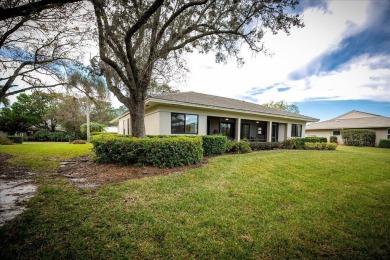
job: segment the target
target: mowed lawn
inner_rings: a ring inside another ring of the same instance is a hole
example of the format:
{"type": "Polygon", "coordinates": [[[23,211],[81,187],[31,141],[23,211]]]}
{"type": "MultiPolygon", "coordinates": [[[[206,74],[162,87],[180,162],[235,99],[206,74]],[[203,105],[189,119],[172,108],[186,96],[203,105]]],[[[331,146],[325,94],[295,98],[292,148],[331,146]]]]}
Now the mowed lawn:
{"type": "Polygon", "coordinates": [[[390,149],[347,147],[339,146],[336,151],[308,151],[286,150],[269,151],[240,155],[229,155],[211,158],[207,165],[178,174],[140,179],[106,186],[95,191],[78,191],[64,179],[55,179],[42,184],[36,197],[29,202],[29,209],[20,217],[0,230],[1,258],[76,258],[80,259],[95,258],[136,258],[163,259],[214,258],[224,259],[261,258],[387,258],[390,254],[390,149]]]}
{"type": "Polygon", "coordinates": [[[58,168],[61,161],[67,160],[75,157],[88,155],[92,153],[92,144],[70,144],[66,142],[26,142],[22,144],[10,145],[0,145],[0,153],[6,153],[15,156],[6,162],[13,165],[30,168],[32,171],[47,172],[55,172],[58,168]]]}

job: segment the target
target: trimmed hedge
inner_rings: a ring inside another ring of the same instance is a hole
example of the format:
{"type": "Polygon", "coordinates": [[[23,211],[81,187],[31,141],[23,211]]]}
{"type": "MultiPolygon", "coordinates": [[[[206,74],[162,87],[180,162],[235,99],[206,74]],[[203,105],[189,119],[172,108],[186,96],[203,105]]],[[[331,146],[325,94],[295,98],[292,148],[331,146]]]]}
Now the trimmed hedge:
{"type": "Polygon", "coordinates": [[[381,148],[389,148],[390,150],[390,139],[380,139],[378,147],[381,148]]]}
{"type": "Polygon", "coordinates": [[[203,144],[203,154],[204,156],[213,155],[220,155],[224,153],[225,153],[228,140],[226,136],[216,135],[209,135],[205,136],[202,136],[203,144]]]}
{"type": "Polygon", "coordinates": [[[22,144],[24,140],[22,136],[7,136],[8,139],[14,143],[22,144]]]}
{"type": "Polygon", "coordinates": [[[328,142],[327,138],[325,137],[305,137],[303,138],[305,143],[307,142],[316,143],[324,143],[328,142]]]}
{"type": "Polygon", "coordinates": [[[305,150],[336,150],[337,144],[333,143],[315,142],[316,143],[310,142],[305,142],[304,147],[305,150]]]}
{"type": "Polygon", "coordinates": [[[341,133],[344,144],[348,146],[375,146],[376,133],[374,130],[362,129],[351,129],[349,130],[343,130],[341,133]]]}
{"type": "Polygon", "coordinates": [[[228,153],[248,153],[252,152],[250,145],[248,141],[244,140],[238,142],[233,140],[234,141],[229,141],[227,142],[226,151],[228,153]]]}
{"type": "Polygon", "coordinates": [[[86,139],[86,136],[76,133],[77,134],[72,133],[62,132],[52,132],[45,130],[41,130],[36,132],[32,135],[28,137],[29,142],[30,141],[41,141],[62,142],[67,142],[75,140],[86,139]]]}
{"type": "Polygon", "coordinates": [[[337,136],[330,136],[330,143],[334,143],[338,144],[337,136]]]}
{"type": "Polygon", "coordinates": [[[264,142],[252,141],[248,143],[253,151],[260,150],[271,150],[277,148],[278,148],[282,145],[281,144],[280,142],[264,142]]]}
{"type": "Polygon", "coordinates": [[[283,141],[281,145],[281,148],[288,149],[304,149],[304,145],[306,142],[315,143],[325,143],[327,142],[327,138],[325,137],[307,137],[303,138],[290,138],[283,141]]]}
{"type": "Polygon", "coordinates": [[[97,162],[106,163],[136,164],[156,166],[161,168],[166,167],[174,167],[186,165],[195,164],[201,161],[203,157],[202,138],[200,137],[181,137],[159,138],[142,138],[142,139],[129,136],[99,135],[96,135],[92,140],[97,162]]]}

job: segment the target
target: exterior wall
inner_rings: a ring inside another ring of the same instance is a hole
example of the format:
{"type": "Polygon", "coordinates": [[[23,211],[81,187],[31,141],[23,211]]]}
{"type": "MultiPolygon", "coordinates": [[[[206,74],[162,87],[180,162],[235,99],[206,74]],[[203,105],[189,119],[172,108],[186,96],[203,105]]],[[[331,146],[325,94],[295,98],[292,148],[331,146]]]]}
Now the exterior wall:
{"type": "Polygon", "coordinates": [[[146,135],[159,135],[160,133],[160,123],[159,125],[160,116],[158,112],[159,111],[154,111],[146,115],[145,116],[145,131],[146,135]]]}
{"type": "MultiPolygon", "coordinates": [[[[203,109],[190,107],[171,105],[156,105],[151,108],[147,108],[145,112],[145,131],[147,135],[171,135],[171,113],[181,113],[198,115],[198,135],[207,135],[208,128],[207,123],[208,117],[225,118],[236,120],[235,122],[241,121],[242,124],[246,123],[250,124],[250,137],[257,139],[258,122],[266,123],[270,126],[274,122],[279,123],[279,142],[291,137],[291,124],[302,124],[302,137],[305,133],[305,121],[265,116],[243,113],[231,112],[220,110],[203,109]]],[[[118,119],[118,134],[131,134],[130,115],[128,114],[118,119]]],[[[210,132],[212,133],[215,128],[219,131],[219,119],[210,118],[210,132]]],[[[241,130],[241,124],[240,128],[236,123],[236,138],[239,139],[241,130]]],[[[271,141],[271,131],[267,130],[267,140],[271,141]]]]}

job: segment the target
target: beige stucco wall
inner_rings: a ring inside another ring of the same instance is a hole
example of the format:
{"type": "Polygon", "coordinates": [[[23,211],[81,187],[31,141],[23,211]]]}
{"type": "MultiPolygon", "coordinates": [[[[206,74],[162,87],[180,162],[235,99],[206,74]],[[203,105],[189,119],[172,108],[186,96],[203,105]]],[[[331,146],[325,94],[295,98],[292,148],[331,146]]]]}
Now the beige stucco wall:
{"type": "MultiPolygon", "coordinates": [[[[257,137],[257,125],[256,121],[264,121],[270,124],[273,122],[279,123],[279,142],[291,137],[291,124],[302,124],[302,136],[305,136],[305,122],[300,120],[286,119],[268,116],[256,115],[244,113],[197,108],[172,105],[158,105],[146,109],[145,114],[145,131],[147,135],[171,135],[171,113],[181,113],[198,115],[198,135],[207,135],[207,116],[226,118],[232,118],[234,119],[241,118],[241,123],[250,123],[250,135],[255,138],[257,137]]],[[[125,134],[127,134],[127,120],[131,117],[127,115],[118,120],[118,133],[123,135],[123,129],[125,130],[125,134]]],[[[215,122],[211,121],[210,130],[219,129],[219,121],[215,122]]],[[[131,135],[131,125],[129,131],[131,135]]]]}
{"type": "MultiPolygon", "coordinates": [[[[329,140],[328,141],[330,140],[330,136],[332,136],[333,132],[333,130],[339,130],[337,129],[333,129],[331,130],[307,130],[306,132],[306,136],[311,137],[309,136],[321,137],[325,137],[329,140]]],[[[375,145],[377,146],[379,143],[380,139],[387,139],[387,133],[388,129],[386,128],[382,128],[378,129],[372,129],[370,130],[375,130],[376,134],[376,138],[375,145]]],[[[338,144],[344,144],[344,143],[340,134],[338,137],[337,135],[338,144]]]]}

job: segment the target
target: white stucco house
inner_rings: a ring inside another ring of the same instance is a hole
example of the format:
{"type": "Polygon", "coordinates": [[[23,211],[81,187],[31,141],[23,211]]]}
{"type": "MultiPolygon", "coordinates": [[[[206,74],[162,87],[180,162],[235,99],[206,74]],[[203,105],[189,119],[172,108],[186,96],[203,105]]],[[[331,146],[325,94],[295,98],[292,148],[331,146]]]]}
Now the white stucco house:
{"type": "Polygon", "coordinates": [[[341,136],[341,130],[352,129],[368,129],[376,131],[376,140],[375,144],[378,145],[380,139],[390,139],[390,117],[386,117],[374,114],[353,110],[349,112],[332,119],[307,125],[306,130],[306,135],[310,136],[327,137],[329,142],[330,136],[336,136],[339,144],[344,144],[341,136]]]}
{"type": "MultiPolygon", "coordinates": [[[[291,137],[304,137],[305,133],[306,123],[319,121],[318,119],[306,116],[235,99],[228,98],[193,92],[182,92],[177,93],[151,97],[146,100],[145,107],[145,127],[146,135],[203,135],[220,134],[225,135],[230,139],[240,140],[241,139],[254,139],[271,142],[282,141],[291,137]]],[[[131,122],[129,112],[128,111],[112,121],[118,121],[118,134],[131,134],[131,122]]]]}

